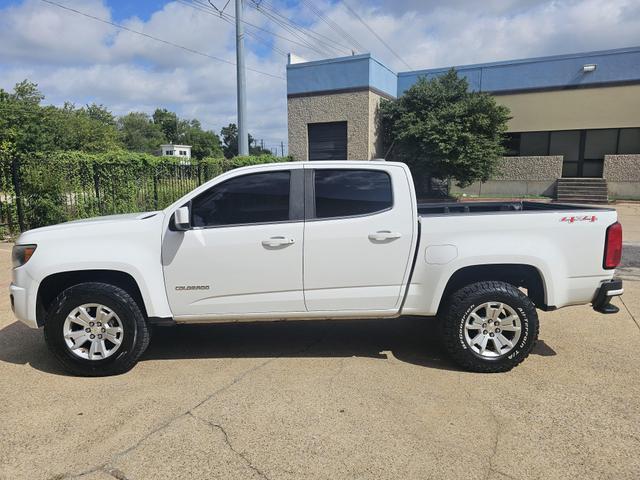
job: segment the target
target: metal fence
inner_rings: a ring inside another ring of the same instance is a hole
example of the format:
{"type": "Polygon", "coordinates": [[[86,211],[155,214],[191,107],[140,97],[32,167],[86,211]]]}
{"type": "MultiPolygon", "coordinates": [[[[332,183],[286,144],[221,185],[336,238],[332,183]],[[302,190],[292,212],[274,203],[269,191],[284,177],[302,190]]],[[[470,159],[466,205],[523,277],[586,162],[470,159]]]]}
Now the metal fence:
{"type": "Polygon", "coordinates": [[[189,163],[173,160],[145,162],[55,161],[40,158],[23,160],[0,160],[0,233],[7,237],[29,229],[71,220],[103,215],[155,210],[162,209],[201,184],[223,172],[239,165],[232,160],[219,159],[189,163]]]}

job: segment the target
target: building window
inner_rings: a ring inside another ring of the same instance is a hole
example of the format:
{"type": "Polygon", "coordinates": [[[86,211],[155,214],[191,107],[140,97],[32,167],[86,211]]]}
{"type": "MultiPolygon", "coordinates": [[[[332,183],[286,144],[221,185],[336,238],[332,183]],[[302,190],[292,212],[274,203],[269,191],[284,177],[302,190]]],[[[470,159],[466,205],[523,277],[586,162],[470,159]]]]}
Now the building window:
{"type": "Polygon", "coordinates": [[[319,160],[347,160],[347,122],[329,122],[327,123],[318,123],[308,124],[308,157],[310,161],[319,160]]]}
{"type": "Polygon", "coordinates": [[[186,156],[187,152],[183,150],[180,150],[179,153],[182,156],[186,156]]]}
{"type": "Polygon", "coordinates": [[[581,141],[581,131],[577,130],[571,130],[569,131],[555,131],[551,132],[550,138],[549,155],[556,155],[563,156],[563,168],[562,177],[575,177],[579,176],[580,145],[581,141]]]}
{"type": "Polygon", "coordinates": [[[557,155],[563,156],[563,177],[598,177],[602,175],[603,163],[605,155],[620,154],[640,154],[640,128],[627,128],[615,129],[600,129],[530,132],[512,132],[507,134],[504,144],[507,156],[534,156],[557,155]]]}
{"type": "Polygon", "coordinates": [[[625,128],[620,130],[619,140],[618,145],[618,154],[640,154],[640,128],[625,128]]]}
{"type": "Polygon", "coordinates": [[[174,155],[174,151],[172,150],[167,150],[166,153],[167,156],[172,156],[174,155]]]}
{"type": "Polygon", "coordinates": [[[520,156],[544,156],[549,154],[549,132],[525,132],[521,134],[520,149],[520,156]]]}

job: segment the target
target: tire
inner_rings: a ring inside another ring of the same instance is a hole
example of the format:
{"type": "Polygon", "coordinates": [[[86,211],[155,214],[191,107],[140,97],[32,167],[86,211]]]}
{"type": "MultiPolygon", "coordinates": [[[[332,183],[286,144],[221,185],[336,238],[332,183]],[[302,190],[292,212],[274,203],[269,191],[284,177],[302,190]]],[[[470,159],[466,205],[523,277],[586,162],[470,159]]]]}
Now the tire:
{"type": "Polygon", "coordinates": [[[55,299],[49,309],[44,326],[45,341],[55,357],[65,370],[75,375],[93,377],[115,375],[129,371],[137,362],[148,346],[150,338],[149,328],[138,304],[125,290],[110,284],[92,282],[79,284],[66,289],[55,299]],[[94,320],[89,327],[89,320],[95,316],[94,320]],[[104,340],[98,344],[97,336],[104,340]]]}
{"type": "Polygon", "coordinates": [[[483,281],[466,286],[451,295],[447,300],[441,315],[443,340],[446,351],[457,364],[470,371],[488,373],[506,372],[518,365],[527,357],[537,342],[539,330],[539,322],[535,306],[527,296],[513,285],[498,281],[483,281]]]}

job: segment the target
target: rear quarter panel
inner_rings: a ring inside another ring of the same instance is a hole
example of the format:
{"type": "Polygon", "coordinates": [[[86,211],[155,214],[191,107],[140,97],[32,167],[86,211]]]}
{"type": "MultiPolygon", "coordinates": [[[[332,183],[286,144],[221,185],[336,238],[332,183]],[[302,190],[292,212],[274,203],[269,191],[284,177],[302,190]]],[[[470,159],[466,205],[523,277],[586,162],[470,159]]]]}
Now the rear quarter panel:
{"type": "Polygon", "coordinates": [[[615,210],[595,209],[576,211],[545,211],[505,212],[465,215],[437,215],[420,217],[421,227],[421,239],[414,271],[402,314],[435,315],[442,299],[442,295],[451,276],[461,268],[477,265],[504,264],[523,264],[535,267],[542,276],[545,292],[546,305],[558,307],[591,302],[597,288],[604,281],[613,277],[613,270],[606,270],[602,267],[606,228],[618,219],[615,210]]]}

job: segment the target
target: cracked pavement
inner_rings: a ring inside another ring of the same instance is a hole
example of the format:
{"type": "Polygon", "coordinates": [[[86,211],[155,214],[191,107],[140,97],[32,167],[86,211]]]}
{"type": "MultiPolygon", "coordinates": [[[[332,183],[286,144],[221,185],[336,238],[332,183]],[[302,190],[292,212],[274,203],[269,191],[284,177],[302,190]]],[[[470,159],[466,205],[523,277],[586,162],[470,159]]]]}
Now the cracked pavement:
{"type": "Polygon", "coordinates": [[[157,329],[143,360],[128,374],[105,378],[76,378],[65,375],[53,361],[44,344],[41,331],[33,331],[13,320],[8,301],[10,245],[0,245],[0,283],[5,289],[0,304],[0,479],[37,479],[130,480],[163,478],[208,479],[419,479],[436,478],[501,479],[640,479],[640,326],[636,323],[640,316],[640,205],[628,204],[619,208],[625,232],[624,274],[626,292],[617,315],[601,316],[584,305],[541,314],[540,341],[533,354],[520,366],[507,374],[483,375],[460,371],[444,357],[436,339],[434,321],[417,319],[186,326],[157,329]]]}

